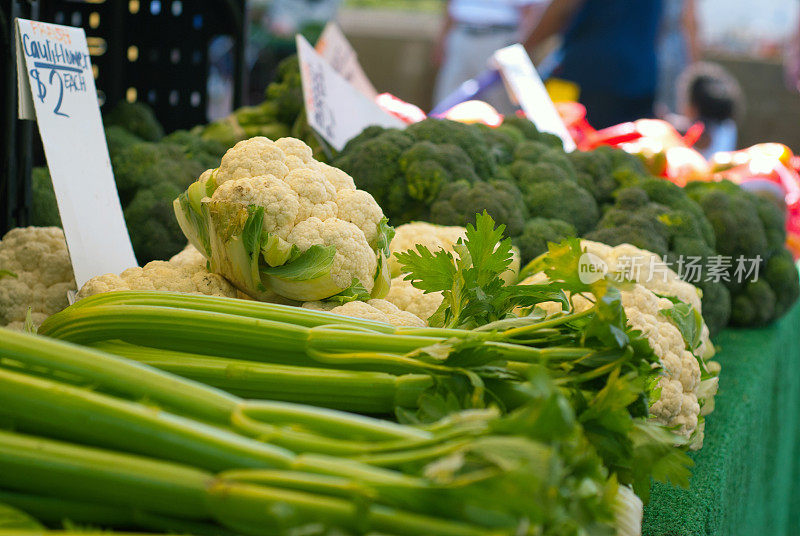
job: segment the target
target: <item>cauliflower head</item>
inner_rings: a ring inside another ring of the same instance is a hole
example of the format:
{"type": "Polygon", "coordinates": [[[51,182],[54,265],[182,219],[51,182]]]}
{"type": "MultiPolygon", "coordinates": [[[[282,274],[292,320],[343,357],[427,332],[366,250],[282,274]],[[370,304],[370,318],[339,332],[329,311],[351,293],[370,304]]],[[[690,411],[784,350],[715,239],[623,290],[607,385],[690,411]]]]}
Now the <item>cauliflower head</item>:
{"type": "Polygon", "coordinates": [[[0,327],[6,326],[12,329],[23,329],[29,307],[33,323],[36,327],[49,316],[68,306],[67,292],[76,288],[74,277],[63,231],[57,227],[28,227],[11,229],[0,241],[0,327]]]}
{"type": "Polygon", "coordinates": [[[330,302],[308,302],[303,304],[304,308],[315,310],[327,311],[336,314],[387,323],[395,326],[418,327],[426,327],[426,322],[419,317],[407,311],[402,310],[392,303],[383,299],[371,299],[367,301],[352,301],[338,306],[330,302]]]}
{"type": "Polygon", "coordinates": [[[356,189],[352,178],[343,171],[315,160],[310,147],[298,139],[284,138],[273,141],[265,137],[255,137],[238,143],[226,152],[217,169],[205,171],[174,203],[176,217],[187,238],[208,260],[211,271],[223,275],[239,289],[254,298],[267,301],[314,301],[340,294],[360,298],[385,296],[389,286],[389,244],[393,233],[380,207],[369,193],[356,189]]]}
{"type": "MultiPolygon", "coordinates": [[[[637,282],[621,289],[622,304],[630,327],[641,332],[660,361],[661,370],[656,389],[659,393],[650,407],[650,414],[657,422],[674,429],[679,434],[691,440],[691,448],[697,449],[702,446],[704,427],[703,418],[713,410],[713,398],[717,390],[720,364],[704,359],[713,356],[713,346],[709,340],[707,327],[698,314],[700,344],[693,350],[676,323],[675,318],[665,313],[676,307],[676,303],[688,305],[700,314],[700,296],[694,286],[681,280],[663,264],[658,256],[626,244],[614,247],[582,240],[584,250],[597,256],[607,264],[609,272],[621,271],[637,282]],[[631,257],[637,259],[638,270],[630,270],[631,257]],[[667,269],[666,279],[661,273],[667,269]]],[[[584,296],[574,294],[570,299],[573,309],[578,312],[592,308],[592,302],[584,296]]],[[[549,315],[561,312],[561,303],[550,302],[536,305],[549,315]]],[[[519,284],[539,284],[548,281],[544,273],[535,273],[519,284]]]]}
{"type": "Polygon", "coordinates": [[[120,274],[107,274],[95,277],[88,281],[80,290],[77,297],[80,299],[100,293],[116,291],[143,290],[173,292],[229,297],[238,297],[237,289],[221,276],[210,272],[206,268],[206,259],[191,245],[168,261],[152,261],[143,267],[128,268],[120,274]]]}
{"type": "Polygon", "coordinates": [[[437,311],[443,300],[443,296],[441,292],[436,292],[426,293],[422,290],[414,287],[410,281],[404,280],[402,275],[392,279],[391,287],[385,298],[385,300],[390,302],[400,309],[411,313],[427,322],[428,319],[437,311]]]}

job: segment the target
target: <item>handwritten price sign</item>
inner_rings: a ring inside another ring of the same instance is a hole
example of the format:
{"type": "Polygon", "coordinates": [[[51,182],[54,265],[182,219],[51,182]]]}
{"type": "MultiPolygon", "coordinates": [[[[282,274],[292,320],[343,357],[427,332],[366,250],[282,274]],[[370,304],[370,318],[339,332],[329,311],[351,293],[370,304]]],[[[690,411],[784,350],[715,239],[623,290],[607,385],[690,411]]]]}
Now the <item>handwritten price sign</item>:
{"type": "Polygon", "coordinates": [[[82,29],[16,19],[16,47],[19,95],[19,114],[21,118],[37,120],[76,279],[79,286],[95,276],[107,273],[118,273],[136,264],[123,216],[110,163],[85,34],[82,29]]]}

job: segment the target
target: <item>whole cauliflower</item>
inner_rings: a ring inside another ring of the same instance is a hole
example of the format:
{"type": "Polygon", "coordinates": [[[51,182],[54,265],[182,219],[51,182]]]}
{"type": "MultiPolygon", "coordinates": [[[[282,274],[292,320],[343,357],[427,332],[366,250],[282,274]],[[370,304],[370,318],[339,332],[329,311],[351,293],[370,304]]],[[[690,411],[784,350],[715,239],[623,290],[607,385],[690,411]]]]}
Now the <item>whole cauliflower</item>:
{"type": "Polygon", "coordinates": [[[152,261],[143,267],[134,267],[127,269],[120,274],[106,274],[90,279],[78,292],[78,299],[105,292],[135,290],[153,290],[230,297],[238,297],[237,289],[224,278],[207,270],[205,258],[191,245],[168,261],[152,261]]]}
{"type": "Polygon", "coordinates": [[[174,203],[176,217],[187,238],[208,259],[211,271],[223,275],[242,291],[257,299],[268,301],[311,301],[324,299],[344,292],[350,295],[381,297],[389,290],[388,256],[392,232],[381,209],[369,193],[356,189],[352,178],[341,170],[313,160],[311,147],[292,137],[272,141],[264,137],[255,137],[238,143],[223,156],[219,168],[206,171],[174,203]]]}
{"type": "Polygon", "coordinates": [[[424,327],[427,325],[425,321],[411,313],[400,309],[389,301],[381,299],[371,299],[365,302],[361,301],[352,301],[338,306],[329,302],[308,302],[302,305],[307,309],[326,311],[336,314],[387,323],[396,326],[424,327]]]}
{"type": "MultiPolygon", "coordinates": [[[[720,368],[719,363],[702,361],[713,356],[714,348],[708,337],[707,327],[702,323],[701,344],[693,352],[688,350],[682,334],[670,318],[660,312],[674,308],[674,301],[662,296],[669,296],[690,305],[700,312],[700,296],[694,286],[681,280],[654,254],[626,244],[612,247],[584,240],[581,244],[585,251],[598,256],[606,264],[610,272],[621,270],[638,282],[621,290],[621,298],[629,326],[643,333],[661,363],[662,373],[657,386],[661,393],[650,408],[650,414],[657,422],[674,429],[680,435],[692,439],[692,448],[697,449],[702,446],[704,428],[703,417],[713,411],[713,398],[716,393],[720,368]],[[700,363],[704,363],[707,377],[703,378],[700,363]],[[639,269],[630,271],[630,264],[638,265],[639,269]]],[[[576,295],[569,297],[574,310],[579,313],[592,307],[592,302],[584,296],[576,295]]],[[[561,312],[561,303],[548,302],[536,305],[549,315],[561,312]]],[[[544,273],[536,273],[519,284],[539,284],[548,281],[544,273]]]]}
{"type": "Polygon", "coordinates": [[[23,329],[29,307],[34,326],[38,326],[49,316],[68,306],[67,292],[76,288],[74,277],[63,231],[57,227],[29,227],[12,229],[0,241],[0,327],[4,326],[14,329],[23,329]]]}

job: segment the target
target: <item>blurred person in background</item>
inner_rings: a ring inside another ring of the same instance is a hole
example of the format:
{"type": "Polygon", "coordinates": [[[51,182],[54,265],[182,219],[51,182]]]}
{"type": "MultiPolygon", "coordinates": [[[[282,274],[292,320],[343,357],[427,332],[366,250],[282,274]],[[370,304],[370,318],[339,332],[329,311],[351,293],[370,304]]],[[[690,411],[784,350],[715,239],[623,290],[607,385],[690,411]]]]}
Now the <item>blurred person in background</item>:
{"type": "Polygon", "coordinates": [[[694,64],[684,71],[678,82],[678,103],[688,125],[698,121],[705,123],[705,131],[694,147],[708,160],[717,152],[736,150],[738,133],[735,119],[743,112],[744,102],[741,87],[733,76],[720,65],[706,62],[694,64]]]}
{"type": "Polygon", "coordinates": [[[679,113],[677,98],[677,81],[680,76],[689,65],[700,60],[700,47],[699,43],[695,0],[662,0],[663,4],[661,21],[658,42],[658,83],[656,99],[656,115],[663,117],[671,113],[679,113]]]}
{"type": "MultiPolygon", "coordinates": [[[[433,50],[433,62],[439,69],[435,86],[433,100],[435,105],[458,88],[464,82],[475,77],[488,68],[488,62],[495,51],[520,41],[525,31],[524,22],[532,19],[533,11],[546,5],[547,0],[447,0],[443,24],[433,50]]],[[[511,113],[513,109],[502,85],[498,84],[480,94],[478,98],[487,102],[503,113],[511,113]]]]}
{"type": "Polygon", "coordinates": [[[587,107],[587,120],[597,129],[653,115],[658,76],[656,47],[662,11],[662,0],[552,0],[536,25],[523,43],[529,53],[547,39],[556,34],[563,34],[560,65],[553,76],[574,82],[580,89],[580,102],[587,107]]]}

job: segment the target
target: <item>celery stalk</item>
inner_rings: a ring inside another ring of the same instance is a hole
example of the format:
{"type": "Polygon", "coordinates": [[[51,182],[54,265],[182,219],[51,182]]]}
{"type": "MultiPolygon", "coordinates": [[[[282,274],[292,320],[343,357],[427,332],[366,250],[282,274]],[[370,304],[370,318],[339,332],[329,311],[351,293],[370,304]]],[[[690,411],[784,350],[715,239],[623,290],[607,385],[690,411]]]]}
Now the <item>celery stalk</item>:
{"type": "Polygon", "coordinates": [[[398,376],[380,372],[358,371],[345,371],[315,367],[303,367],[287,365],[279,365],[205,356],[157,349],[117,342],[105,342],[92,345],[97,349],[138,361],[162,370],[209,385],[246,398],[300,402],[316,406],[368,414],[391,414],[396,407],[415,407],[418,397],[434,383],[430,376],[410,374],[398,376]]]}
{"type": "Polygon", "coordinates": [[[93,444],[175,461],[181,461],[212,470],[220,470],[238,467],[287,467],[294,455],[287,450],[243,437],[220,428],[198,422],[153,408],[51,381],[0,369],[0,416],[5,417],[23,431],[76,439],[93,444]]]}

